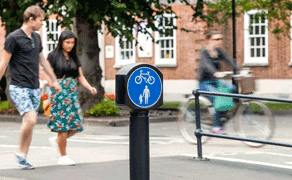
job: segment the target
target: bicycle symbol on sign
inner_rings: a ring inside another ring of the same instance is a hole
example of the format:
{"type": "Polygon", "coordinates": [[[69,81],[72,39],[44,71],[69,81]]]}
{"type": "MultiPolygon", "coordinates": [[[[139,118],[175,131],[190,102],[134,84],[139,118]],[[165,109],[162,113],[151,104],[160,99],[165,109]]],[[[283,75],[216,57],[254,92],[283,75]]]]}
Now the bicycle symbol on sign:
{"type": "Polygon", "coordinates": [[[140,84],[142,81],[142,79],[144,79],[146,83],[153,84],[155,82],[155,78],[152,76],[150,76],[150,72],[148,70],[147,73],[143,73],[142,74],[143,70],[140,70],[140,75],[136,76],[135,79],[136,84],[140,84]],[[147,78],[142,75],[146,75],[149,77],[147,78]]]}

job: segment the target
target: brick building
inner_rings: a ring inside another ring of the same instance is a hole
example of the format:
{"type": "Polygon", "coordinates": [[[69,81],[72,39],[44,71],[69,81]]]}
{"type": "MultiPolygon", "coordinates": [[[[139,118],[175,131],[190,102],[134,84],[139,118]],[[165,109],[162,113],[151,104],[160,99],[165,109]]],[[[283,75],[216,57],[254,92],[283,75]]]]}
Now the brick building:
{"type": "MultiPolygon", "coordinates": [[[[128,44],[125,42],[121,47],[119,44],[119,38],[114,38],[110,35],[106,35],[102,41],[101,47],[105,48],[104,54],[100,56],[104,72],[104,79],[103,84],[107,93],[115,93],[115,73],[123,66],[130,63],[148,63],[158,67],[164,76],[164,100],[167,101],[181,100],[185,94],[191,94],[192,90],[197,87],[198,83],[196,80],[199,56],[199,51],[205,44],[205,39],[203,35],[206,25],[202,22],[191,22],[193,12],[191,8],[185,5],[174,3],[173,10],[179,18],[175,19],[165,16],[170,20],[177,25],[178,29],[173,31],[173,36],[162,37],[157,33],[153,33],[155,39],[160,41],[159,44],[148,43],[146,53],[142,53],[138,47],[131,46],[134,42],[128,44]],[[182,28],[189,29],[195,31],[189,33],[179,30],[182,28]]],[[[291,42],[289,38],[283,36],[279,39],[268,30],[268,20],[262,17],[256,17],[255,14],[262,12],[258,10],[251,10],[246,14],[237,19],[236,27],[237,61],[238,65],[245,68],[250,68],[257,78],[256,82],[257,88],[256,94],[261,96],[287,98],[291,98],[292,93],[291,68],[292,61],[291,50],[291,42]]],[[[232,26],[231,19],[229,23],[223,26],[213,28],[220,30],[224,36],[224,48],[232,58],[232,26]]]]}
{"type": "MultiPolygon", "coordinates": [[[[201,21],[196,23],[191,21],[193,12],[190,7],[177,3],[172,4],[174,12],[180,18],[176,19],[170,16],[165,16],[162,21],[162,26],[166,26],[165,22],[165,18],[172,21],[179,28],[176,30],[172,30],[172,35],[168,36],[161,36],[157,33],[153,32],[154,39],[159,40],[159,44],[155,44],[144,35],[139,35],[139,40],[144,43],[139,44],[146,50],[141,51],[139,47],[134,47],[135,41],[129,43],[123,42],[122,47],[119,43],[119,37],[114,38],[105,31],[103,34],[99,33],[99,45],[101,49],[100,56],[100,65],[103,70],[103,78],[102,83],[106,93],[115,93],[115,75],[118,70],[125,65],[132,63],[147,63],[158,67],[164,76],[164,100],[168,101],[179,100],[186,94],[190,94],[197,85],[196,77],[199,57],[199,51],[205,44],[205,39],[203,35],[205,28],[205,23],[201,21]],[[190,29],[194,31],[189,33],[180,30],[182,28],[190,29]]],[[[292,86],[291,75],[290,71],[292,63],[291,48],[292,48],[290,39],[283,37],[279,40],[267,29],[268,25],[267,19],[261,17],[255,18],[254,14],[260,11],[252,10],[238,19],[236,24],[237,60],[238,65],[242,67],[249,67],[257,78],[257,90],[256,94],[263,96],[267,96],[287,98],[291,98],[292,86]]],[[[45,56],[55,47],[57,42],[52,41],[48,36],[51,32],[57,39],[61,32],[61,28],[57,26],[55,18],[51,17],[50,22],[50,28],[48,31],[45,26],[40,30],[45,56]]],[[[224,48],[230,56],[232,53],[232,27],[231,21],[226,25],[215,28],[220,30],[224,35],[224,48]]],[[[2,55],[5,37],[5,30],[1,26],[0,33],[0,53],[2,55]]]]}

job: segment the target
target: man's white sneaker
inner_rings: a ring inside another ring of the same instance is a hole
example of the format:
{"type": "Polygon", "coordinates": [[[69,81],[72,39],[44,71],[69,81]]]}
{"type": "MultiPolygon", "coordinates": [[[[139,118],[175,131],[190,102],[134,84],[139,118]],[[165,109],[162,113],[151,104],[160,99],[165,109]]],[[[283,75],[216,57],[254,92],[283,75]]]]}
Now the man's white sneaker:
{"type": "Polygon", "coordinates": [[[52,137],[48,139],[50,140],[49,141],[52,147],[52,148],[58,156],[59,158],[60,155],[58,146],[57,141],[57,137],[52,137]]]}
{"type": "Polygon", "coordinates": [[[72,166],[76,164],[76,163],[72,160],[66,155],[61,157],[60,156],[58,163],[58,164],[63,165],[72,166]]]}

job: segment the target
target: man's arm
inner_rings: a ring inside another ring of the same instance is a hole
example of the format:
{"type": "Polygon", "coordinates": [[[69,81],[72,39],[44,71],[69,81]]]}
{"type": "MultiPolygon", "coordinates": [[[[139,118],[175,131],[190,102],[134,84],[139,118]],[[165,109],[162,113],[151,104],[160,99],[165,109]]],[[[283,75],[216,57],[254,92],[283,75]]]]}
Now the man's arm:
{"type": "Polygon", "coordinates": [[[57,93],[60,92],[61,88],[57,80],[57,79],[56,75],[55,75],[53,70],[50,64],[47,59],[45,59],[42,52],[40,54],[40,62],[44,69],[51,78],[53,82],[52,87],[57,93]]]}
{"type": "Polygon", "coordinates": [[[3,57],[0,61],[0,78],[1,80],[3,76],[8,65],[11,58],[12,54],[8,52],[5,50],[4,49],[3,57]]]}

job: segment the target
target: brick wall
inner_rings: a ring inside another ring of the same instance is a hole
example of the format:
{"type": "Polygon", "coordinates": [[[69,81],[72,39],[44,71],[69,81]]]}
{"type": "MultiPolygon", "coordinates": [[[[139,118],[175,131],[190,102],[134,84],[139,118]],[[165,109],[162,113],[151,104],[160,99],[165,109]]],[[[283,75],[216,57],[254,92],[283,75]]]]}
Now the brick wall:
{"type": "MultiPolygon", "coordinates": [[[[237,18],[236,27],[236,46],[237,62],[239,66],[246,67],[250,68],[255,76],[260,79],[292,79],[291,69],[292,67],[288,65],[290,61],[290,55],[291,47],[289,38],[282,35],[280,35],[280,39],[276,39],[278,38],[269,30],[268,39],[268,45],[269,57],[268,55],[269,66],[264,67],[256,66],[258,67],[248,66],[242,66],[244,59],[244,33],[243,29],[244,25],[243,26],[244,21],[243,17],[239,17],[241,18],[237,18]]],[[[228,28],[223,28],[222,31],[224,35],[224,47],[230,56],[232,57],[233,46],[232,43],[232,24],[231,19],[228,24],[228,28]]],[[[270,29],[274,28],[272,23],[270,29]]]]}
{"type": "MultiPolygon", "coordinates": [[[[177,67],[159,67],[160,71],[164,74],[164,79],[195,79],[196,60],[198,57],[198,51],[202,46],[203,43],[202,38],[203,31],[205,24],[204,22],[191,22],[192,18],[192,10],[189,6],[181,5],[172,6],[174,11],[180,18],[176,20],[178,29],[176,33],[177,35],[177,67]],[[189,33],[179,30],[183,27],[195,31],[195,33],[189,32],[189,33]]],[[[112,58],[105,58],[105,79],[114,79],[115,75],[119,68],[113,68],[115,61],[115,56],[112,58]]],[[[136,50],[136,63],[143,63],[154,64],[154,53],[153,53],[153,57],[149,58],[138,58],[137,53],[137,47],[136,50]]],[[[114,38],[110,35],[105,35],[105,46],[110,45],[115,46],[115,42],[114,38]]],[[[155,47],[153,43],[153,52],[155,51],[155,47]]]]}
{"type": "MultiPolygon", "coordinates": [[[[203,34],[204,22],[191,22],[193,11],[188,6],[182,5],[174,5],[173,9],[180,18],[177,21],[177,67],[159,67],[160,71],[164,74],[164,79],[194,79],[197,71],[197,64],[199,59],[198,52],[206,43],[203,34]],[[195,33],[187,33],[180,30],[183,27],[195,31],[195,33]]],[[[289,38],[280,35],[280,39],[278,39],[269,30],[269,42],[268,46],[269,50],[269,66],[263,67],[245,66],[251,69],[256,77],[260,79],[288,79],[292,78],[290,71],[292,67],[287,64],[290,62],[290,51],[291,47],[289,38]]],[[[244,45],[243,16],[237,19],[236,26],[236,43],[237,65],[242,66],[244,59],[244,45]]],[[[233,57],[232,25],[231,19],[228,24],[220,26],[216,25],[212,28],[220,30],[224,36],[224,48],[229,55],[233,57]]],[[[120,69],[116,68],[112,68],[115,62],[115,58],[105,59],[105,78],[113,80],[117,71],[120,69]]],[[[136,49],[136,63],[140,62],[154,64],[154,52],[152,58],[138,58],[136,49]]],[[[105,45],[115,45],[114,38],[109,35],[105,36],[105,45]]],[[[231,69],[224,66],[224,69],[231,70],[231,69]]],[[[153,45],[153,47],[153,53],[155,50],[153,45]]]]}

